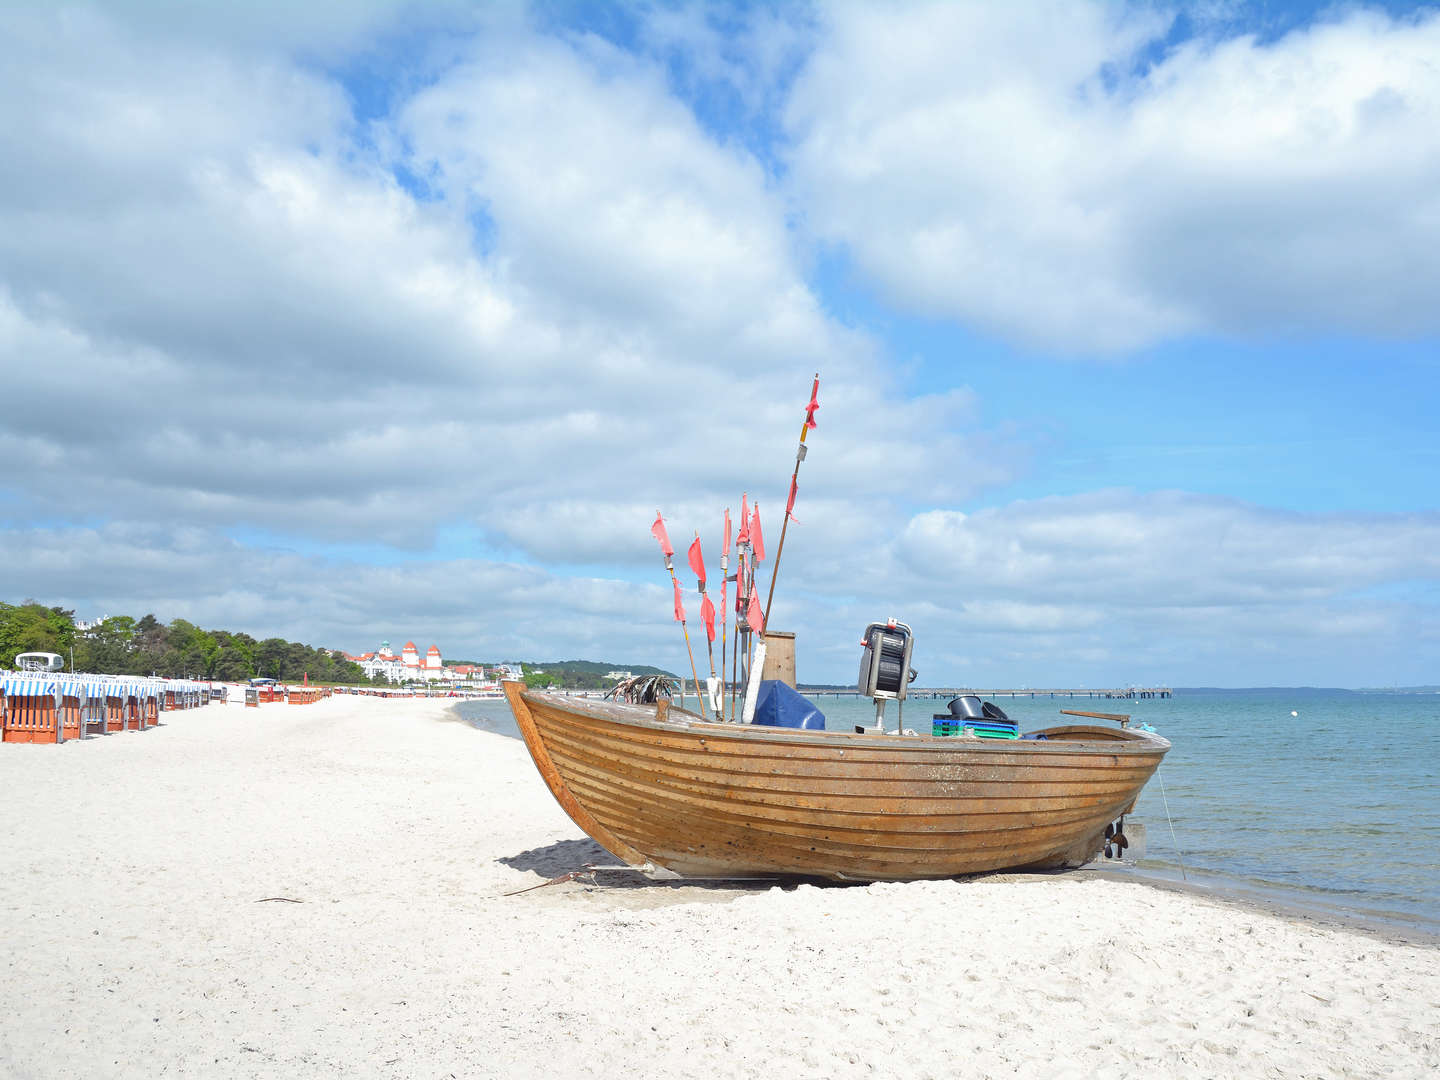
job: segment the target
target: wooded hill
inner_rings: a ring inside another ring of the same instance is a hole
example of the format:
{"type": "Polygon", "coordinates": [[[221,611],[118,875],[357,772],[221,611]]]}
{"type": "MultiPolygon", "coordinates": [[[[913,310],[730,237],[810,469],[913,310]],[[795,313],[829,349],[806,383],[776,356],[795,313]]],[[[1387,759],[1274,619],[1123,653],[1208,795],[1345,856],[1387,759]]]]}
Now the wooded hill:
{"type": "Polygon", "coordinates": [[[615,680],[604,677],[607,672],[626,669],[636,675],[665,675],[673,677],[673,673],[654,667],[642,665],[636,666],[612,663],[577,660],[567,660],[547,663],[521,663],[527,686],[531,688],[556,687],[566,689],[608,689],[616,684],[615,680]]]}
{"type": "Polygon", "coordinates": [[[139,618],[115,615],[86,631],[76,630],[73,611],[28,600],[18,606],[0,602],[0,668],[13,665],[16,654],[30,650],[61,654],[73,670],[101,674],[157,675],[219,681],[242,681],[265,675],[283,682],[299,682],[307,676],[313,682],[355,684],[368,682],[360,666],[345,659],[343,653],[276,638],[257,640],[247,634],[220,630],[204,630],[180,618],[163,625],[152,613],[139,618]]]}
{"type": "MultiPolygon", "coordinates": [[[[261,676],[298,683],[308,675],[310,682],[388,685],[382,675],[368,681],[359,665],[345,659],[343,652],[272,638],[258,641],[246,633],[202,629],[180,618],[163,625],[154,615],[110,617],[87,631],[76,629],[73,610],[45,606],[28,599],[17,606],[0,601],[0,668],[11,666],[19,652],[40,651],[60,654],[72,670],[102,674],[157,675],[219,681],[242,681],[261,676]]],[[[655,667],[577,660],[521,664],[528,686],[574,689],[607,689],[615,683],[603,677],[611,670],[629,670],[636,674],[674,674],[655,667]]],[[[493,669],[494,662],[447,660],[444,665],[469,664],[493,669]]]]}

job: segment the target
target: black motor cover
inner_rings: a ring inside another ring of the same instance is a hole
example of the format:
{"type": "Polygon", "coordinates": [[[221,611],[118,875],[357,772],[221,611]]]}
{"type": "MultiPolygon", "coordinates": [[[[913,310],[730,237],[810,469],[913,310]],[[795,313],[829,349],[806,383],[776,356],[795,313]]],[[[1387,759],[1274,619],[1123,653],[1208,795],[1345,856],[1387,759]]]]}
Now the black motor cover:
{"type": "Polygon", "coordinates": [[[985,715],[982,703],[978,696],[970,695],[962,695],[951,700],[948,705],[951,717],[958,719],[979,719],[985,715]]]}
{"type": "Polygon", "coordinates": [[[977,695],[962,695],[951,700],[948,705],[951,717],[955,719],[975,719],[1008,720],[1007,714],[998,706],[988,701],[983,702],[977,695]]]}

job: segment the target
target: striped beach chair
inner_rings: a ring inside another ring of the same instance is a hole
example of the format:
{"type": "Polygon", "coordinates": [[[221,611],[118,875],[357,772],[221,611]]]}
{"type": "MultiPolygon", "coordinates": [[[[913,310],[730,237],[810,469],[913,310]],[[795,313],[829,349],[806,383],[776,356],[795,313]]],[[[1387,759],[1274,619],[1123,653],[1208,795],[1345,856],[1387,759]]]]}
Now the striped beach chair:
{"type": "Polygon", "coordinates": [[[6,742],[27,743],[56,743],[65,741],[61,723],[59,681],[52,677],[15,673],[0,677],[5,701],[2,740],[6,742]]]}

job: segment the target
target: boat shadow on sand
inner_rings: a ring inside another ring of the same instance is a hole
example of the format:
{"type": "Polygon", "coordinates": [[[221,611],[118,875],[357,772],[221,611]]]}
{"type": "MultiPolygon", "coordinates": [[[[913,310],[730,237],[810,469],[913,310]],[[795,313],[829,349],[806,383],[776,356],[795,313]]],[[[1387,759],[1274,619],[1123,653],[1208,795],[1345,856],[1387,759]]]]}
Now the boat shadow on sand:
{"type": "MultiPolygon", "coordinates": [[[[538,885],[584,870],[588,866],[601,868],[594,874],[594,881],[608,889],[671,891],[678,888],[706,890],[718,894],[762,892],[772,888],[792,889],[801,884],[844,888],[845,884],[821,879],[792,878],[784,879],[696,879],[656,880],[648,877],[637,869],[623,866],[622,862],[590,838],[564,840],[497,859],[500,864],[519,871],[536,873],[542,880],[538,885]]],[[[591,875],[586,871],[581,880],[589,879],[591,875]]]]}
{"type": "MultiPolygon", "coordinates": [[[[867,886],[868,882],[838,882],[830,879],[801,877],[717,879],[681,878],[673,880],[654,880],[635,868],[627,867],[591,838],[564,840],[497,859],[498,863],[518,871],[534,873],[541,879],[529,887],[537,889],[575,872],[579,880],[611,890],[656,890],[656,898],[676,889],[703,890],[718,900],[741,894],[765,892],[773,887],[791,891],[803,883],[825,889],[847,889],[867,886]],[[603,868],[593,875],[584,871],[587,866],[603,868]]],[[[952,881],[1024,882],[1084,873],[1076,870],[994,871],[971,875],[957,875],[952,881]]]]}

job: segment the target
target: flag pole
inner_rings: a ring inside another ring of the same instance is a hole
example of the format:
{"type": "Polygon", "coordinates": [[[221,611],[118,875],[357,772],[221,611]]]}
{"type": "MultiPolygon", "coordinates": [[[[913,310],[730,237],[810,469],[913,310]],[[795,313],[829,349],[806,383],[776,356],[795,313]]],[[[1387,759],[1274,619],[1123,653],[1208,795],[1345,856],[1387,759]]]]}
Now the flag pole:
{"type": "Polygon", "coordinates": [[[801,462],[805,459],[807,451],[806,438],[810,429],[815,426],[814,412],[818,407],[818,390],[819,372],[814,377],[811,402],[806,411],[806,419],[802,425],[787,505],[775,559],[772,568],[772,576],[765,611],[765,624],[769,625],[771,607],[789,521],[791,517],[797,488],[798,472],[801,462]]]}
{"type": "Polygon", "coordinates": [[[758,691],[765,664],[766,652],[764,615],[759,610],[757,584],[759,563],[763,561],[763,536],[757,500],[752,506],[748,529],[749,569],[747,575],[747,603],[745,613],[746,624],[748,628],[743,697],[744,704],[740,722],[746,724],[752,723],[758,700],[758,691]]]}
{"type": "MultiPolygon", "coordinates": [[[[709,720],[705,708],[703,695],[700,691],[700,686],[692,648],[688,633],[687,622],[682,616],[681,621],[683,634],[692,670],[692,678],[696,687],[700,710],[703,719],[709,720]]],[[[673,586],[679,590],[678,579],[675,574],[671,557],[666,556],[666,565],[671,575],[673,586]]],[[[684,694],[682,685],[682,703],[684,694]]]]}
{"type": "MultiPolygon", "coordinates": [[[[710,678],[706,686],[706,695],[715,692],[711,684],[718,682],[713,655],[713,627],[714,615],[713,602],[709,600],[707,593],[707,581],[703,573],[703,556],[701,552],[699,531],[695,529],[693,550],[696,557],[692,570],[698,564],[700,572],[697,576],[697,587],[702,599],[702,623],[706,631],[710,678]]],[[[715,706],[713,698],[710,705],[715,706]]]]}
{"type": "Polygon", "coordinates": [[[724,679],[728,646],[728,569],[730,538],[730,528],[729,507],[725,512],[725,522],[721,561],[722,579],[722,602],[721,606],[722,628],[722,654],[720,670],[721,678],[719,719],[725,719],[725,690],[724,679]]]}
{"type": "MultiPolygon", "coordinates": [[[[661,514],[657,509],[657,519],[652,528],[652,533],[660,543],[665,562],[666,568],[670,575],[676,599],[676,608],[675,613],[682,626],[682,631],[692,669],[692,675],[696,688],[702,719],[708,719],[699,682],[686,621],[680,599],[680,587],[673,566],[673,549],[664,530],[661,514]]],[[[684,692],[682,677],[682,705],[684,692]]]]}
{"type": "Polygon", "coordinates": [[[741,665],[741,653],[748,653],[748,630],[742,626],[743,613],[740,606],[743,596],[746,559],[737,539],[736,608],[737,634],[735,647],[732,651],[732,670],[730,712],[729,719],[734,721],[736,713],[736,698],[738,689],[744,674],[741,665]]]}
{"type": "Polygon", "coordinates": [[[730,714],[729,720],[736,720],[737,692],[745,673],[741,663],[742,653],[748,658],[749,642],[748,622],[742,627],[744,612],[742,605],[746,595],[746,572],[747,562],[746,553],[749,547],[748,495],[742,492],[739,528],[736,535],[737,572],[735,577],[736,585],[736,611],[737,631],[736,646],[732,653],[732,672],[730,714]]]}
{"type": "MultiPolygon", "coordinates": [[[[741,631],[739,625],[739,618],[737,613],[737,636],[735,649],[731,650],[731,674],[729,720],[734,721],[736,689],[738,684],[739,656],[741,649],[741,631]]],[[[737,572],[737,590],[738,586],[738,570],[737,572]]]]}

